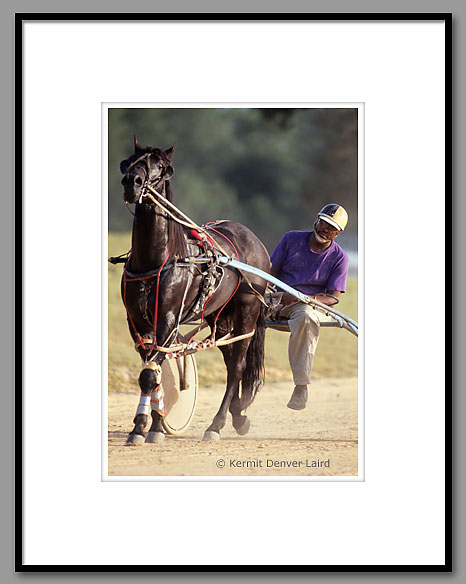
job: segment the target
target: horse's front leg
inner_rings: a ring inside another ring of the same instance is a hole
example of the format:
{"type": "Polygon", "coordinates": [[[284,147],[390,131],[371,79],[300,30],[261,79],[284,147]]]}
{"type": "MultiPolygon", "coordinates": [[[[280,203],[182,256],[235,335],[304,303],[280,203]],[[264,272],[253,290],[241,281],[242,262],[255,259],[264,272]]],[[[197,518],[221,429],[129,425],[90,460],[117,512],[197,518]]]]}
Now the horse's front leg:
{"type": "Polygon", "coordinates": [[[158,443],[164,441],[164,436],[162,423],[164,408],[161,383],[161,367],[153,362],[147,365],[141,372],[138,380],[141,391],[139,404],[133,421],[134,427],[127,439],[127,444],[133,445],[145,443],[158,443]],[[149,418],[151,414],[152,423],[146,438],[144,435],[144,431],[147,425],[149,418]]]}

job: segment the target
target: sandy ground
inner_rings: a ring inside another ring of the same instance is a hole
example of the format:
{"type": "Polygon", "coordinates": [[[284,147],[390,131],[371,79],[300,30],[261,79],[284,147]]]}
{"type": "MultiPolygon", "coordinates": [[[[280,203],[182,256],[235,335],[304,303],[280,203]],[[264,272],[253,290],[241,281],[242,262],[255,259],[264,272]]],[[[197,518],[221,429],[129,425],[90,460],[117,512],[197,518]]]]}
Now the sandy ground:
{"type": "Polygon", "coordinates": [[[336,378],[315,381],[312,385],[307,410],[293,411],[285,407],[293,387],[290,383],[266,383],[247,412],[252,426],[245,437],[238,436],[232,426],[230,415],[219,442],[202,442],[202,436],[220,404],[224,388],[220,386],[200,389],[195,415],[186,433],[179,437],[167,436],[163,444],[144,444],[137,446],[125,446],[125,440],[132,427],[132,421],[139,399],[138,392],[109,393],[109,423],[108,476],[249,476],[253,477],[318,476],[358,476],[358,437],[357,378],[336,378]]]}

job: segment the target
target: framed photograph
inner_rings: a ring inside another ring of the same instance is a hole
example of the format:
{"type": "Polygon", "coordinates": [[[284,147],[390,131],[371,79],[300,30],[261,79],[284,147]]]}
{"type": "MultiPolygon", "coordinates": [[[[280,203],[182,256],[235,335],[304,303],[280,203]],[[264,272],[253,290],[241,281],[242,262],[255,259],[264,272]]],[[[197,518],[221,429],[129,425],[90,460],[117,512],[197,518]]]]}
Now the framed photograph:
{"type": "Polygon", "coordinates": [[[23,97],[23,110],[17,112],[17,213],[22,214],[23,302],[22,392],[17,391],[17,480],[23,484],[23,500],[18,502],[17,571],[197,571],[214,570],[387,571],[449,571],[451,567],[451,479],[448,468],[451,389],[444,316],[426,319],[431,300],[418,286],[433,270],[442,292],[450,276],[443,237],[432,248],[422,234],[445,223],[445,209],[451,205],[451,15],[286,15],[113,15],[108,20],[87,15],[16,15],[17,98],[23,97]],[[141,541],[150,533],[151,501],[155,500],[157,551],[141,556],[141,541]],[[150,38],[167,50],[140,51],[150,38]],[[278,534],[293,534],[274,551],[278,534]],[[135,521],[146,527],[135,537],[135,521]],[[241,542],[241,554],[227,551],[241,542]]]}

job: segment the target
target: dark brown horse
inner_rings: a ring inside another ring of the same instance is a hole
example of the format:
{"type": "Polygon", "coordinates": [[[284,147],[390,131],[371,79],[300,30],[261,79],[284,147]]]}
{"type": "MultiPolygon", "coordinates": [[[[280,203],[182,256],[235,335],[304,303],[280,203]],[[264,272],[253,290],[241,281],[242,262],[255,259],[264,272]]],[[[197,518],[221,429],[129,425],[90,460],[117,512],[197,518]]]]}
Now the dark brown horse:
{"type": "Polygon", "coordinates": [[[205,230],[201,242],[199,233],[175,219],[181,215],[169,207],[163,206],[164,201],[172,202],[170,179],[173,173],[171,159],[175,148],[164,150],[150,146],[143,147],[134,139],[134,154],[120,164],[125,203],[136,203],[133,226],[131,254],[126,264],[122,282],[122,296],[127,312],[129,329],[144,364],[139,377],[141,399],[127,443],[143,443],[145,429],[151,414],[152,421],[145,442],[160,442],[163,438],[163,412],[160,382],[160,365],[166,356],[164,350],[179,343],[178,326],[186,321],[202,318],[209,324],[214,339],[219,339],[230,333],[236,337],[256,331],[253,335],[221,347],[227,370],[227,386],[220,408],[204,435],[204,440],[216,440],[225,424],[228,411],[232,414],[233,426],[241,436],[248,431],[250,424],[244,412],[252,402],[263,381],[265,322],[260,296],[265,291],[266,281],[254,275],[246,279],[236,270],[227,266],[223,268],[216,264],[214,247],[220,248],[222,252],[268,272],[270,265],[268,253],[259,239],[245,226],[232,221],[217,222],[205,230]],[[183,265],[178,260],[187,257],[213,257],[211,262],[183,265]],[[149,195],[155,191],[162,206],[158,206],[154,197],[149,195]],[[204,237],[207,231],[211,243],[204,237]]]}

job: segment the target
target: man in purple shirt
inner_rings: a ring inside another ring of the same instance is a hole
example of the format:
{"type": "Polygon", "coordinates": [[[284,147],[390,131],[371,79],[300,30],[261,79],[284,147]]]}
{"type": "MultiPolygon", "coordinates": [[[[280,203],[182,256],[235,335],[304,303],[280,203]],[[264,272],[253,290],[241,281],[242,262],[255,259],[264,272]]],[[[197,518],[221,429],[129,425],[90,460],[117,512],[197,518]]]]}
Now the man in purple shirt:
{"type": "MultiPolygon", "coordinates": [[[[346,226],[349,217],[344,208],[336,204],[328,204],[321,209],[314,224],[314,232],[291,231],[285,234],[271,255],[272,268],[271,273],[287,284],[329,306],[336,303],[340,294],[346,291],[346,282],[348,270],[348,256],[334,240],[346,226]]],[[[333,320],[322,312],[304,303],[297,301],[295,297],[288,293],[283,293],[282,303],[286,306],[280,311],[280,318],[288,319],[291,333],[289,343],[289,359],[295,385],[288,407],[295,410],[301,410],[306,407],[311,370],[319,336],[321,322],[333,320]]]]}

